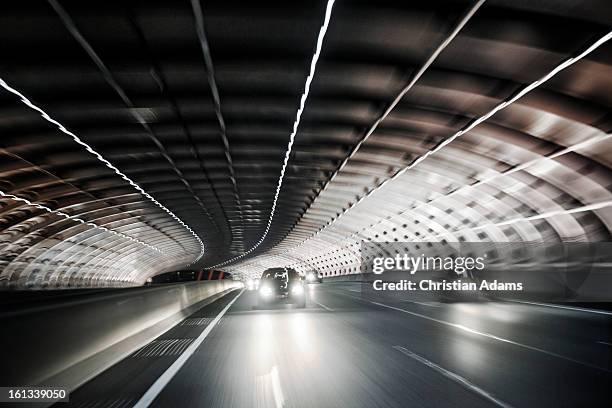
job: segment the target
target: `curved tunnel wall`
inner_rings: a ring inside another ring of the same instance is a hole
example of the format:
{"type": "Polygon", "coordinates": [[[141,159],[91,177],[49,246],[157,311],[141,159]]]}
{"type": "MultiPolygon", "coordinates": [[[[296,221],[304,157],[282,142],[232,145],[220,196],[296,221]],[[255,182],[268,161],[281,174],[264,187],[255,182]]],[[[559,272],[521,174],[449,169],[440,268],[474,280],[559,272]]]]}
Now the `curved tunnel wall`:
{"type": "Polygon", "coordinates": [[[56,213],[3,198],[1,214],[6,227],[0,236],[1,265],[0,284],[5,287],[40,288],[118,286],[140,285],[150,276],[164,271],[184,262],[180,257],[194,257],[191,253],[175,243],[164,245],[164,231],[148,225],[152,218],[148,213],[146,223],[142,220],[143,212],[138,210],[133,215],[131,210],[140,203],[128,203],[116,208],[111,205],[92,211],[84,204],[60,207],[62,212],[67,212],[71,218],[60,216],[56,213]],[[94,223],[96,227],[85,224],[71,217],[78,217],[88,223],[94,223]],[[155,238],[163,244],[155,247],[155,238]]]}
{"type": "Polygon", "coordinates": [[[319,269],[326,277],[358,272],[361,241],[497,241],[501,242],[608,241],[611,232],[612,130],[612,53],[608,7],[601,1],[538,3],[436,1],[423,4],[387,0],[376,3],[350,0],[336,2],[291,152],[287,147],[326,5],[263,4],[233,8],[222,2],[207,2],[202,20],[188,3],[175,5],[170,19],[164,1],[122,7],[66,1],[29,7],[15,5],[1,17],[0,37],[7,39],[0,80],[0,287],[33,289],[141,285],[151,276],[172,270],[223,266],[228,271],[255,275],[267,266],[293,265],[301,269],[319,269]],[[274,196],[285,154],[289,158],[284,181],[274,196]],[[239,24],[245,30],[226,30],[239,24]],[[38,54],[23,53],[36,47],[38,54]]]}
{"type": "MultiPolygon", "coordinates": [[[[360,272],[361,242],[441,242],[590,242],[609,241],[612,224],[612,164],[609,114],[603,106],[580,106],[587,97],[575,91],[570,94],[550,89],[538,89],[513,104],[420,162],[403,167],[394,164],[393,147],[415,157],[422,157],[436,148],[434,142],[428,145],[419,139],[406,141],[406,136],[414,132],[425,132],[432,127],[450,137],[455,131],[446,124],[457,117],[447,113],[453,108],[444,100],[435,98],[444,90],[425,86],[414,91],[423,99],[429,101],[430,107],[406,107],[407,116],[391,122],[400,129],[384,129],[368,140],[368,144],[344,166],[339,176],[320,195],[278,250],[270,251],[275,257],[263,256],[236,266],[231,269],[257,275],[266,267],[288,265],[304,270],[317,269],[326,277],[360,272]],[[396,166],[402,169],[387,183],[381,183],[396,171],[396,166]],[[405,135],[401,134],[401,126],[406,127],[405,135]]],[[[564,88],[589,81],[598,82],[597,68],[590,62],[579,62],[563,75],[572,82],[564,88]]],[[[470,115],[463,122],[476,120],[486,107],[491,107],[490,97],[472,90],[462,96],[473,103],[470,115]]],[[[443,91],[447,96],[453,92],[447,88],[443,91]]],[[[602,87],[610,86],[605,79],[602,87]]]]}

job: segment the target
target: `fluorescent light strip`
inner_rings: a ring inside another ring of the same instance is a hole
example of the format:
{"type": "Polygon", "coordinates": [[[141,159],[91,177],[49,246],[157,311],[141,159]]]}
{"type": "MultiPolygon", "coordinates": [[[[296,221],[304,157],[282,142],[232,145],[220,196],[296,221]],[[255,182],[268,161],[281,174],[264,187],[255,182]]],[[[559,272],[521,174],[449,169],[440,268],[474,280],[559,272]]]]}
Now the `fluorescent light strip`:
{"type": "MultiPolygon", "coordinates": [[[[215,227],[217,226],[215,221],[199,197],[194,191],[182,172],[177,166],[174,160],[172,159],[163,145],[155,135],[153,131],[143,116],[121,87],[111,72],[93,48],[80,32],[71,17],[61,5],[55,0],[48,0],[49,4],[55,11],[67,30],[88,55],[101,72],[107,84],[113,89],[128,108],[129,112],[134,118],[143,128],[146,132],[149,138],[159,150],[161,155],[170,165],[177,176],[191,194],[215,227]]],[[[153,77],[156,72],[152,72],[153,77]]]]}
{"type": "Polygon", "coordinates": [[[357,153],[361,147],[369,138],[399,103],[402,99],[414,86],[436,59],[452,41],[469,21],[480,7],[484,4],[485,0],[479,0],[463,17],[453,30],[435,50],[407,84],[385,110],[381,116],[377,119],[364,136],[355,146],[347,157],[343,161],[327,182],[319,193],[319,196],[331,184],[336,177],[344,168],[347,164],[357,153]]]}
{"type": "Polygon", "coordinates": [[[315,237],[326,228],[335,222],[350,210],[367,198],[372,195],[389,182],[396,179],[425,160],[430,156],[438,152],[452,142],[488,119],[499,111],[505,108],[550,79],[558,73],[576,63],[612,38],[612,31],[610,31],[577,56],[569,58],[560,64],[547,74],[539,79],[526,86],[514,96],[498,105],[486,114],[474,120],[467,126],[457,132],[445,140],[433,149],[427,152],[418,158],[412,163],[381,183],[375,188],[371,190],[341,212],[339,216],[333,219],[319,229],[309,238],[296,245],[297,248],[309,240],[315,237]]]}
{"type": "Polygon", "coordinates": [[[18,91],[10,86],[0,77],[0,86],[9,92],[17,96],[26,105],[40,114],[44,119],[53,124],[63,133],[71,137],[77,143],[85,148],[85,150],[92,154],[100,161],[135,188],[139,192],[150,200],[174,219],[192,234],[199,244],[200,248],[200,254],[192,263],[196,262],[204,255],[204,244],[197,234],[175,214],[160,203],[136,183],[118,169],[86,143],[73,133],[66,128],[60,123],[52,118],[43,110],[39,107],[33,104],[31,101],[18,91]]]}
{"type": "Polygon", "coordinates": [[[68,219],[76,221],[80,223],[112,234],[142,245],[161,254],[165,254],[163,251],[155,247],[140,240],[96,224],[65,213],[61,211],[57,211],[43,205],[29,201],[30,200],[0,191],[0,197],[2,197],[21,202],[34,207],[59,216],[68,219]]]}
{"type": "Polygon", "coordinates": [[[329,25],[332,10],[335,0],[328,0],[323,24],[319,32],[316,49],[311,62],[310,72],[306,80],[304,93],[302,95],[296,117],[290,137],[275,194],[269,219],[264,233],[258,242],[251,248],[242,254],[233,258],[207,268],[214,268],[225,265],[241,258],[249,254],[262,244],[269,232],[275,212],[278,199],[286,170],[303,111],[309,94],[310,88],[316,69],[316,65],[320,55],[324,38],[329,25]]]}

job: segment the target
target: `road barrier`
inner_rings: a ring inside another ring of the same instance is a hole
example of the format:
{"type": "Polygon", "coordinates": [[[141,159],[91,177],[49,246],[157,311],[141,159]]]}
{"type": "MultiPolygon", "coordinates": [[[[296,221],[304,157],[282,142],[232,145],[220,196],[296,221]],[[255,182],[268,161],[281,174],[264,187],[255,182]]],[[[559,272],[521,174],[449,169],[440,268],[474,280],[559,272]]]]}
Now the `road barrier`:
{"type": "Polygon", "coordinates": [[[31,386],[40,385],[61,387],[71,391],[146,344],[172,327],[199,308],[217,299],[241,284],[230,280],[219,280],[123,289],[81,291],[34,295],[27,292],[20,303],[20,296],[10,295],[17,300],[12,303],[3,302],[0,314],[0,359],[2,366],[0,373],[0,386],[31,386]]]}

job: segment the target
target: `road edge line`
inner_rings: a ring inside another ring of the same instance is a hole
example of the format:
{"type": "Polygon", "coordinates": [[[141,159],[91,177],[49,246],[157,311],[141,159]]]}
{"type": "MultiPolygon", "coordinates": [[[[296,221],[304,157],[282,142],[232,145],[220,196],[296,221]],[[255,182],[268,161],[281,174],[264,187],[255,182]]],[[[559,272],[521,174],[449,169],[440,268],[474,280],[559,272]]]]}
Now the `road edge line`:
{"type": "Polygon", "coordinates": [[[574,306],[562,305],[547,303],[535,302],[529,301],[515,300],[509,299],[511,300],[504,300],[509,302],[521,304],[532,305],[551,308],[568,310],[586,313],[598,314],[603,315],[612,316],[612,311],[594,309],[590,308],[586,308],[574,306]]]}
{"type": "Polygon", "coordinates": [[[231,300],[215,318],[193,342],[185,350],[164,372],[150,387],[142,396],[132,408],[146,408],[154,401],[176,374],[193,354],[206,338],[224,315],[239,297],[241,296],[245,289],[243,288],[234,299],[231,300]]]}
{"type": "Polygon", "coordinates": [[[368,299],[362,299],[345,293],[337,292],[338,294],[356,299],[363,302],[372,304],[418,317],[451,327],[470,333],[501,342],[513,345],[524,349],[542,353],[549,356],[558,358],[590,368],[603,371],[608,373],[612,373],[612,369],[605,368],[600,366],[550,351],[534,346],[532,346],[508,339],[499,336],[473,329],[463,325],[439,319],[419,313],[373,301],[368,299]]]}

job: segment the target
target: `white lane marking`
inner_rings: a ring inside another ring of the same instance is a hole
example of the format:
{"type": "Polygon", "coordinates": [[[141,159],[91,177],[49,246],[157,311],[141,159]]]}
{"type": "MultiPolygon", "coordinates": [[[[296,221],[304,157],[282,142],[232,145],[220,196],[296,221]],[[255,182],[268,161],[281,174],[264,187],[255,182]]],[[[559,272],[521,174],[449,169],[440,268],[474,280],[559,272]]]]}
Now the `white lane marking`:
{"type": "Polygon", "coordinates": [[[412,352],[401,346],[394,346],[392,347],[405,355],[431,368],[441,374],[445,377],[461,385],[471,391],[501,407],[506,408],[511,408],[512,406],[496,398],[491,394],[460,376],[412,352]]]}
{"type": "Polygon", "coordinates": [[[194,341],[187,348],[177,359],[151,386],[134,406],[134,408],[144,408],[149,406],[167,385],[206,338],[228,310],[241,295],[244,291],[244,287],[237,296],[228,303],[225,307],[194,341]]]}
{"type": "Polygon", "coordinates": [[[321,303],[311,299],[312,302],[324,309],[328,311],[332,312],[335,311],[331,308],[321,303]]]}
{"type": "Polygon", "coordinates": [[[282,390],[280,383],[280,380],[277,367],[274,366],[271,371],[271,380],[273,392],[276,408],[282,408],[284,405],[284,398],[282,390]]]}
{"type": "Polygon", "coordinates": [[[517,303],[533,305],[545,307],[564,309],[575,311],[598,314],[607,315],[612,315],[612,311],[608,311],[592,309],[572,306],[559,305],[546,303],[533,302],[529,301],[509,300],[510,302],[517,303]]]}
{"type": "Polygon", "coordinates": [[[431,307],[439,308],[440,306],[440,305],[430,302],[422,302],[411,300],[402,300],[402,302],[412,303],[424,306],[431,307]]]}
{"type": "Polygon", "coordinates": [[[361,290],[349,289],[345,289],[352,292],[362,293],[361,292],[361,290]]]}
{"type": "Polygon", "coordinates": [[[612,343],[603,341],[598,341],[596,342],[603,345],[612,346],[612,343]]]}
{"type": "Polygon", "coordinates": [[[129,298],[125,300],[119,301],[117,302],[117,306],[121,306],[132,301],[139,300],[139,301],[143,299],[143,296],[136,296],[138,297],[129,298]]]}
{"type": "Polygon", "coordinates": [[[408,314],[426,319],[434,322],[452,327],[467,332],[512,345],[533,351],[537,351],[550,356],[555,357],[578,364],[591,368],[603,371],[610,373],[612,370],[589,363],[536,347],[528,345],[487,333],[478,331],[462,325],[438,319],[418,313],[392,306],[364,299],[358,298],[354,296],[338,292],[340,294],[359,300],[408,314]]]}

